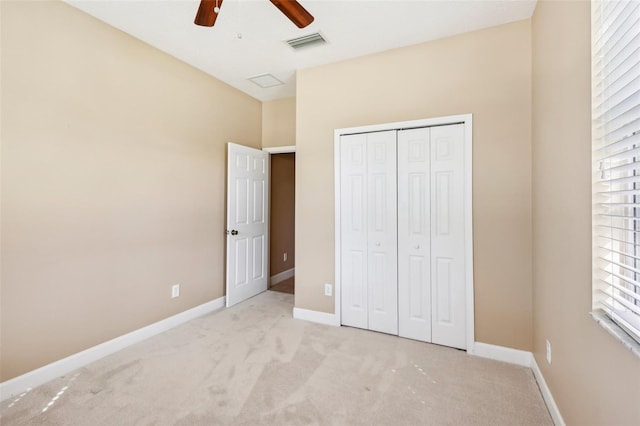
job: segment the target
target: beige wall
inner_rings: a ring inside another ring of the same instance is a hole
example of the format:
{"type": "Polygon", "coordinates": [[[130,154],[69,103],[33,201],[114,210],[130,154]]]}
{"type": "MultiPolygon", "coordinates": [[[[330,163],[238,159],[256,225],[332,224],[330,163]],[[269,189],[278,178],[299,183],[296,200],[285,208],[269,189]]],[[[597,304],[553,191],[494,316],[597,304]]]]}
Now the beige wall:
{"type": "Polygon", "coordinates": [[[334,299],[323,295],[323,283],[334,283],[334,207],[333,130],[339,128],[467,113],[473,113],[474,244],[475,314],[476,340],[531,351],[532,338],[531,241],[531,32],[529,20],[301,71],[297,74],[296,215],[296,307],[333,313],[334,299]]]}
{"type": "Polygon", "coordinates": [[[597,325],[589,316],[591,308],[591,216],[590,29],[590,2],[574,2],[538,1],[533,20],[533,190],[534,354],[562,414],[569,425],[630,425],[640,423],[640,363],[638,359],[597,325]],[[545,338],[552,344],[552,364],[548,365],[545,358],[545,338]]]}
{"type": "Polygon", "coordinates": [[[2,2],[2,243],[2,354],[2,381],[216,298],[223,296],[225,148],[226,141],[261,147],[261,103],[61,2],[2,2]],[[170,299],[170,285],[181,283],[181,297],[170,299]]]}
{"type": "Polygon", "coordinates": [[[295,153],[271,154],[271,166],[270,227],[270,275],[272,276],[295,267],[294,241],[295,223],[295,153]],[[283,253],[287,253],[287,261],[283,260],[283,253]]]}
{"type": "Polygon", "coordinates": [[[296,98],[285,98],[276,100],[268,101],[263,102],[262,113],[262,143],[264,147],[292,146],[296,144],[295,135],[296,137],[296,98]]]}

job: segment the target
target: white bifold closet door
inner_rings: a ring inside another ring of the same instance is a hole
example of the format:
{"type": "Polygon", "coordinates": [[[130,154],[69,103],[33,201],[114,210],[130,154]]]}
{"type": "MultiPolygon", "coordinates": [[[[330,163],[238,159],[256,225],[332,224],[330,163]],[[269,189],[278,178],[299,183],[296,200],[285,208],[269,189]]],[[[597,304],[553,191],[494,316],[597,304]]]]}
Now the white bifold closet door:
{"type": "Polygon", "coordinates": [[[466,345],[465,248],[465,213],[464,124],[425,128],[344,135],[340,138],[340,191],[342,324],[373,330],[464,349],[466,345]]]}
{"type": "Polygon", "coordinates": [[[398,131],[398,270],[399,336],[460,348],[466,348],[465,250],[464,229],[464,124],[398,131]]]}
{"type": "Polygon", "coordinates": [[[348,135],[341,137],[341,204],[343,208],[341,216],[341,246],[342,282],[349,282],[348,286],[343,288],[341,312],[342,324],[398,335],[397,274],[397,228],[396,131],[386,131],[364,134],[348,135]]]}

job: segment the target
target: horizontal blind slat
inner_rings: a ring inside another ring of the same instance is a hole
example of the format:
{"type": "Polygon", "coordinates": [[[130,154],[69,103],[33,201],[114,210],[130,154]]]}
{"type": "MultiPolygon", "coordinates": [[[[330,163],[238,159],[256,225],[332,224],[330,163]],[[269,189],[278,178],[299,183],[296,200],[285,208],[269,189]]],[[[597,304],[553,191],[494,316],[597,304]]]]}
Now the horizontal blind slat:
{"type": "Polygon", "coordinates": [[[599,161],[603,162],[601,170],[605,170],[604,166],[604,162],[618,161],[622,161],[626,160],[633,159],[638,156],[640,156],[640,146],[635,146],[637,147],[632,147],[626,150],[617,152],[601,159],[599,161]]]}
{"type": "Polygon", "coordinates": [[[605,20],[606,30],[597,39],[595,45],[595,54],[596,58],[604,52],[612,51],[621,39],[622,40],[627,31],[632,27],[636,17],[636,10],[638,5],[634,2],[630,2],[623,5],[623,6],[614,17],[612,14],[610,19],[605,20]]]}
{"type": "Polygon", "coordinates": [[[613,90],[614,87],[622,85],[624,81],[626,81],[636,75],[637,75],[636,69],[640,64],[640,48],[636,48],[630,52],[628,56],[613,70],[609,71],[607,81],[602,80],[597,84],[595,85],[594,94],[597,100],[601,96],[602,96],[604,92],[613,90]]]}
{"type": "Polygon", "coordinates": [[[640,256],[613,249],[605,247],[600,246],[596,246],[599,251],[606,251],[620,255],[633,259],[636,261],[640,261],[640,256]]]}
{"type": "Polygon", "coordinates": [[[634,16],[628,16],[624,24],[618,27],[619,33],[615,36],[621,43],[615,44],[609,47],[603,45],[604,49],[601,49],[593,55],[596,60],[594,65],[597,71],[596,76],[601,77],[605,76],[605,72],[608,74],[610,70],[615,70],[630,54],[637,43],[637,38],[639,33],[636,23],[638,18],[634,9],[634,16]]]}
{"type": "Polygon", "coordinates": [[[640,293],[636,293],[624,287],[614,283],[609,282],[605,280],[601,280],[603,283],[610,287],[612,287],[620,291],[634,300],[634,302],[640,302],[640,293]]]}
{"type": "Polygon", "coordinates": [[[640,247],[640,243],[636,244],[633,242],[625,241],[620,239],[614,238],[609,235],[598,234],[597,237],[610,240],[614,242],[626,244],[633,245],[636,247],[640,247]]]}
{"type": "MultiPolygon", "coordinates": [[[[636,170],[640,170],[640,157],[636,160],[625,164],[613,166],[614,167],[607,167],[605,166],[599,171],[607,173],[619,173],[631,171],[636,170]]],[[[606,175],[605,178],[606,180],[606,175]]]]}
{"type": "Polygon", "coordinates": [[[594,38],[594,46],[602,46],[606,40],[610,38],[611,34],[617,30],[618,26],[612,24],[616,22],[621,22],[624,18],[624,14],[629,6],[632,5],[633,1],[625,0],[626,1],[608,2],[597,2],[598,5],[602,5],[603,6],[596,9],[600,12],[596,15],[601,31],[597,32],[597,37],[594,38]]]}
{"type": "MultiPolygon", "coordinates": [[[[640,274],[640,269],[638,269],[632,266],[623,264],[624,263],[617,262],[602,256],[600,256],[600,259],[610,264],[616,265],[618,267],[637,274],[640,274]]],[[[603,271],[607,273],[612,271],[608,271],[604,268],[599,268],[603,271]]]]}
{"type": "Polygon", "coordinates": [[[608,154],[614,153],[618,151],[622,151],[631,147],[636,146],[640,144],[640,134],[636,133],[628,136],[623,137],[616,141],[610,143],[606,145],[601,145],[595,149],[599,152],[599,155],[594,153],[594,157],[599,160],[605,159],[608,154]]]}
{"type": "MultiPolygon", "coordinates": [[[[612,196],[616,196],[629,195],[631,196],[636,195],[640,195],[640,189],[634,189],[630,190],[620,190],[602,191],[596,192],[601,195],[612,196]]],[[[627,216],[612,215],[608,215],[606,216],[619,217],[625,217],[627,216]]]]}
{"type": "Polygon", "coordinates": [[[612,178],[605,180],[599,180],[595,183],[602,185],[605,185],[614,186],[638,182],[638,177],[636,176],[627,176],[625,177],[612,178]]]}
{"type": "Polygon", "coordinates": [[[621,85],[614,85],[610,88],[614,90],[604,90],[600,96],[598,105],[597,103],[595,108],[608,110],[614,105],[618,105],[621,101],[626,99],[634,93],[636,93],[639,87],[640,76],[632,76],[632,78],[627,81],[623,81],[621,85]]]}
{"type": "Polygon", "coordinates": [[[597,224],[595,225],[606,230],[607,229],[613,229],[621,231],[636,233],[640,233],[640,230],[638,230],[626,227],[615,226],[604,224],[597,224]]]}
{"type": "Polygon", "coordinates": [[[629,284],[632,285],[637,288],[640,288],[640,282],[638,282],[632,279],[616,273],[609,271],[603,271],[614,276],[619,279],[624,281],[629,284]]]}
{"type": "Polygon", "coordinates": [[[627,300],[621,297],[614,292],[609,293],[605,291],[599,289],[600,293],[612,298],[614,300],[627,308],[636,314],[640,315],[640,307],[634,305],[627,300]]]}
{"type": "Polygon", "coordinates": [[[616,105],[608,105],[606,106],[598,104],[597,107],[594,102],[593,111],[593,118],[596,132],[601,127],[609,122],[614,118],[621,119],[625,116],[633,114],[633,108],[637,106],[634,96],[630,96],[624,99],[616,105]]]}
{"type": "Polygon", "coordinates": [[[640,203],[601,203],[601,205],[610,208],[616,207],[617,208],[638,208],[640,207],[640,203]]]}
{"type": "Polygon", "coordinates": [[[593,130],[592,136],[593,140],[593,145],[595,152],[605,151],[598,155],[604,156],[616,152],[616,150],[622,150],[630,144],[622,142],[627,140],[638,134],[640,129],[640,116],[637,108],[640,98],[640,88],[636,99],[628,101],[624,108],[630,108],[633,104],[635,110],[618,119],[613,125],[602,128],[600,131],[593,130]]]}

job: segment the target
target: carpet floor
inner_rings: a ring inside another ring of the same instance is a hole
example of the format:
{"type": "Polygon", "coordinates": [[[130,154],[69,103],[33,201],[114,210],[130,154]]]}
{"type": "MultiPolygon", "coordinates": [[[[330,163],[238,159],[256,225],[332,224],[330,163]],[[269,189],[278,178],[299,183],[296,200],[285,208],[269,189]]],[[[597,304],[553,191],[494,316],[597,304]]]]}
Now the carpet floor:
{"type": "Polygon", "coordinates": [[[238,305],[198,318],[119,352],[2,403],[0,417],[1,425],[78,425],[82,426],[157,425],[538,425],[553,425],[530,369],[472,356],[462,351],[354,328],[326,326],[292,319],[293,295],[268,291],[238,305]]]}

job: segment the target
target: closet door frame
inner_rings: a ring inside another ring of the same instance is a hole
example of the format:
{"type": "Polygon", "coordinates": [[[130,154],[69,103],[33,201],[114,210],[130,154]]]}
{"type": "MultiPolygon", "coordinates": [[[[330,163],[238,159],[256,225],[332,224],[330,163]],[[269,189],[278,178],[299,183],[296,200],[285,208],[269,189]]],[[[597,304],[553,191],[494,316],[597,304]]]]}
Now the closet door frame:
{"type": "Polygon", "coordinates": [[[344,135],[383,131],[408,129],[456,124],[464,124],[464,158],[465,188],[464,199],[465,207],[464,216],[465,228],[464,232],[465,248],[465,277],[466,321],[466,352],[474,353],[475,338],[474,315],[473,249],[472,190],[472,114],[461,114],[458,115],[364,126],[338,129],[334,130],[334,165],[335,219],[335,268],[334,309],[335,321],[339,326],[342,322],[341,311],[341,215],[340,148],[340,138],[344,135]]]}

